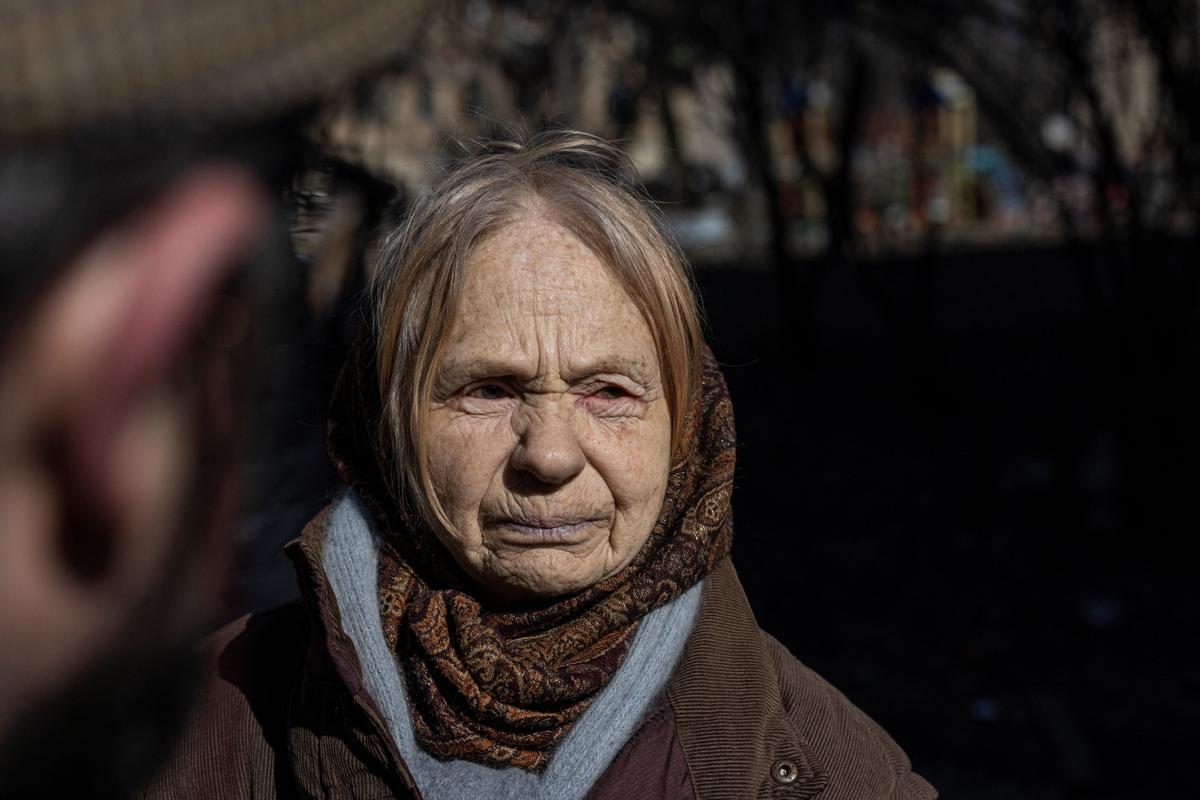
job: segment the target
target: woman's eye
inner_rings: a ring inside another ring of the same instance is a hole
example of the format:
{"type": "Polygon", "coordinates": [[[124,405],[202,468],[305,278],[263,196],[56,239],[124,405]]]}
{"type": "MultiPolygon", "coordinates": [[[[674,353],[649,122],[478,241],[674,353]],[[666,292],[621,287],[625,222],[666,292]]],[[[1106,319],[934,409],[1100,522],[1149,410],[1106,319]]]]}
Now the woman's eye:
{"type": "Polygon", "coordinates": [[[626,396],[627,392],[619,386],[609,385],[598,390],[594,395],[604,399],[619,399],[626,396]]]}
{"type": "Polygon", "coordinates": [[[505,398],[508,394],[506,388],[498,384],[484,384],[475,387],[467,392],[467,396],[487,400],[496,400],[505,398]]]}

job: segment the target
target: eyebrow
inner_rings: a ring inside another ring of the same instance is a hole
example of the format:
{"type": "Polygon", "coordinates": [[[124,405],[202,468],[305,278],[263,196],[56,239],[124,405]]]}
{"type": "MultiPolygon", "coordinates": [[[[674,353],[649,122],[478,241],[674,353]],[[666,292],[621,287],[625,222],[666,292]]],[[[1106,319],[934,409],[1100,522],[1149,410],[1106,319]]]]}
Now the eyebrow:
{"type": "Polygon", "coordinates": [[[623,374],[642,381],[649,381],[653,376],[653,366],[645,363],[644,361],[615,354],[610,354],[579,363],[569,364],[565,377],[569,380],[575,380],[599,374],[608,373],[623,374]]]}
{"type": "MultiPolygon", "coordinates": [[[[529,367],[528,362],[494,357],[464,361],[446,361],[438,369],[438,381],[460,380],[469,381],[489,377],[511,377],[521,380],[533,380],[537,373],[529,367]]],[[[638,381],[648,383],[653,379],[653,367],[642,360],[615,354],[608,354],[569,364],[562,377],[572,383],[594,375],[609,373],[626,375],[638,381]]]]}
{"type": "Polygon", "coordinates": [[[477,359],[445,361],[438,367],[437,374],[440,379],[471,380],[487,377],[511,376],[523,379],[532,379],[536,374],[519,361],[500,358],[481,358],[477,359]]]}

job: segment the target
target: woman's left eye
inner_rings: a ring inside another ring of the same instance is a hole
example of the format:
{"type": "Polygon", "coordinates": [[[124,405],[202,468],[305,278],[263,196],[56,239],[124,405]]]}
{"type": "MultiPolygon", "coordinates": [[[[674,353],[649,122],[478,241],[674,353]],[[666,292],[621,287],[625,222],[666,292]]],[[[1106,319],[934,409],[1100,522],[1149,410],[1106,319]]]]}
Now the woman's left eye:
{"type": "Polygon", "coordinates": [[[611,385],[607,385],[592,394],[602,399],[619,399],[627,396],[627,392],[619,386],[611,385]]]}

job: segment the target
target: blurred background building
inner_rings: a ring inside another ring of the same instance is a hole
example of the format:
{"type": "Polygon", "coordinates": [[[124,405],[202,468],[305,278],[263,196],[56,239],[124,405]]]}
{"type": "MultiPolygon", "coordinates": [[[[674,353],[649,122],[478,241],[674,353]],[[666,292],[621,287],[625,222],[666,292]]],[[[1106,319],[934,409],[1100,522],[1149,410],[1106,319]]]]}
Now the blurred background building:
{"type": "Polygon", "coordinates": [[[621,140],[686,242],[708,256],[761,266],[770,236],[781,236],[788,253],[818,255],[843,237],[865,254],[920,247],[928,236],[963,245],[1094,236],[1107,224],[1191,231],[1194,187],[1184,186],[1195,155],[1186,139],[1189,115],[1178,80],[1192,80],[1186,40],[1155,50],[1148,27],[1188,4],[1140,11],[1140,4],[1088,2],[1048,10],[1019,2],[950,3],[927,0],[896,9],[870,2],[792,4],[749,0],[739,3],[553,3],[461,0],[444,5],[429,27],[422,50],[329,117],[324,135],[341,156],[410,193],[425,187],[458,142],[469,141],[515,125],[533,127],[550,120],[621,140]],[[774,215],[736,214],[747,202],[774,215]]]}
{"type": "Polygon", "coordinates": [[[901,4],[872,0],[642,0],[445,0],[416,53],[325,113],[312,133],[330,152],[295,182],[293,236],[303,269],[274,279],[264,293],[259,423],[247,467],[249,509],[242,530],[242,567],[229,613],[279,603],[295,590],[279,550],[336,485],[323,454],[324,403],[357,318],[352,310],[377,236],[403,217],[405,205],[476,138],[556,122],[621,140],[695,268],[715,350],[726,369],[739,419],[736,558],[763,626],[885,724],[947,798],[1200,797],[1200,780],[1188,768],[1191,725],[1200,714],[1200,671],[1186,655],[1200,616],[1188,543],[1196,527],[1200,346],[1197,223],[1200,195],[1200,4],[1193,0],[914,0],[901,4]]]}

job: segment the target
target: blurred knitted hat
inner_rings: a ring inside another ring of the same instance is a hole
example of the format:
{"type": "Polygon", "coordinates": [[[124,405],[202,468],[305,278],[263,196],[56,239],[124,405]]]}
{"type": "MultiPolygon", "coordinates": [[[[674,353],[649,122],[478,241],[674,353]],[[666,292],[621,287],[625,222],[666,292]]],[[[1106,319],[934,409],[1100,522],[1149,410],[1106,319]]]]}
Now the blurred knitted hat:
{"type": "Polygon", "coordinates": [[[192,123],[236,125],[282,113],[315,100],[336,87],[403,53],[420,27],[423,0],[0,0],[0,143],[35,142],[91,126],[148,119],[192,123]]]}

